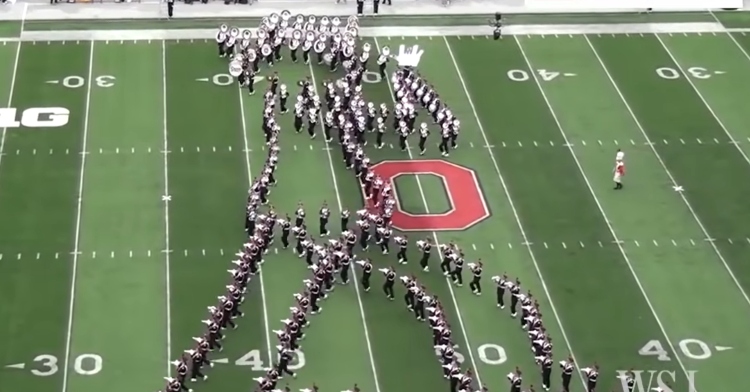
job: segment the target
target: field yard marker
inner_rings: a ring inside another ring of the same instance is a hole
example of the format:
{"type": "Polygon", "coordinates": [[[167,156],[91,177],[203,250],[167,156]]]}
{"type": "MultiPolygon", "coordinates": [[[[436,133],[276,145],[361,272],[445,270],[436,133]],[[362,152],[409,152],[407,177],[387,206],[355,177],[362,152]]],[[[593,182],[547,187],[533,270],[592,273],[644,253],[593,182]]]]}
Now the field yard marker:
{"type": "Polygon", "coordinates": [[[196,152],[200,152],[200,147],[196,147],[196,152]]]}
{"type": "Polygon", "coordinates": [[[617,140],[614,140],[614,144],[616,145],[620,145],[619,144],[617,140]]]}
{"type": "MultiPolygon", "coordinates": [[[[598,241],[598,243],[601,249],[602,246],[603,248],[603,243],[600,241],[598,241]]],[[[636,243],[637,245],[637,240],[636,243]]]]}
{"type": "MultiPolygon", "coordinates": [[[[368,354],[376,392],[381,392],[373,352],[365,311],[360,292],[356,269],[352,269],[355,291],[359,308],[368,354]]],[[[343,206],[334,168],[332,156],[330,150],[326,150],[332,181],[334,188],[339,211],[343,211],[343,206]]],[[[309,63],[309,69],[315,90],[316,96],[318,91],[315,73],[311,63],[309,63]]],[[[322,112],[318,114],[321,123],[324,123],[322,112]]],[[[379,53],[380,51],[376,37],[374,42],[379,53]]],[[[325,145],[329,148],[329,143],[325,140],[325,145]]]]}
{"type": "Polygon", "coordinates": [[[678,245],[677,243],[673,238],[672,243],[676,248],[678,245]]]}
{"type": "Polygon", "coordinates": [[[222,249],[220,249],[220,256],[224,256],[224,250],[222,249]]]}
{"type": "Polygon", "coordinates": [[[718,139],[716,138],[714,138],[715,143],[718,144],[720,143],[718,139]]]}
{"type": "MultiPolygon", "coordinates": [[[[634,121],[646,140],[650,140],[648,135],[614,80],[605,64],[602,60],[594,46],[586,36],[587,42],[592,50],[609,79],[634,121]]],[[[711,242],[712,247],[747,303],[750,304],[750,298],[742,286],[737,279],[732,270],[719,249],[714,242],[711,242]]],[[[679,192],[680,196],[696,222],[705,236],[710,238],[710,235],[683,192],[679,192]]],[[[651,147],[652,151],[670,179],[674,186],[678,186],[678,184],[658,152],[652,145],[651,147]]],[[[681,71],[682,69],[662,40],[656,35],[664,48],[681,71]]],[[[690,78],[682,72],[698,94],[701,99],[703,98],[698,91],[690,78]]],[[[747,160],[747,158],[740,148],[738,144],[734,144],[737,148],[747,160]]],[[[733,141],[735,140],[730,133],[724,128],[727,135],[733,141]]],[[[674,348],[670,342],[670,346],[674,353],[674,348]]],[[[710,111],[711,109],[704,100],[710,111]]]]}
{"type": "Polygon", "coordinates": [[[534,146],[537,147],[538,147],[538,145],[536,141],[533,141],[534,146]]]}
{"type": "MultiPolygon", "coordinates": [[[[694,241],[691,239],[690,238],[690,242],[694,247],[696,245],[694,241]]],[[[748,242],[750,243],[750,239],[748,242]]]]}
{"type": "MultiPolygon", "coordinates": [[[[241,86],[237,83],[238,103],[240,107],[241,123],[241,128],[243,139],[243,146],[246,151],[244,154],[245,162],[245,166],[247,173],[247,182],[248,186],[252,186],[254,176],[252,172],[249,152],[249,148],[247,124],[245,110],[244,100],[241,86]]],[[[259,265],[258,270],[262,312],[263,312],[264,332],[268,357],[268,363],[274,363],[274,357],[272,353],[272,346],[270,335],[270,328],[264,279],[263,267],[259,265]]],[[[321,117],[321,125],[324,119],[321,117]]]]}
{"type": "Polygon", "coordinates": [[[95,258],[96,258],[96,251],[92,251],[92,256],[90,257],[95,258]]]}
{"type": "MultiPolygon", "coordinates": [[[[668,47],[658,35],[655,35],[666,52],[696,93],[717,122],[729,138],[734,142],[734,138],[733,136],[723,122],[710,105],[692,80],[684,70],[681,64],[677,60],[668,47]]],[[[748,164],[750,164],[750,159],[744,151],[739,146],[735,144],[736,148],[748,164]]],[[[745,295],[748,303],[750,304],[750,299],[745,295]]],[[[749,60],[750,56],[745,53],[749,60]]],[[[741,289],[744,291],[741,286],[737,286],[741,289]]]]}
{"type": "Polygon", "coordinates": [[[546,250],[547,248],[548,250],[548,245],[545,241],[543,244],[546,250]]]}
{"type": "Polygon", "coordinates": [[[658,247],[659,246],[657,241],[655,240],[653,240],[653,244],[658,247]]]}
{"type": "Polygon", "coordinates": [[[22,253],[18,253],[17,255],[17,259],[20,260],[22,257],[22,253]]]}
{"type": "Polygon", "coordinates": [[[567,249],[567,246],[565,242],[562,242],[562,247],[565,249],[567,249]]]}
{"type": "Polygon", "coordinates": [[[522,145],[521,141],[518,141],[519,148],[520,147],[522,147],[522,145]]]}
{"type": "Polygon", "coordinates": [[[550,140],[550,142],[549,140],[550,146],[554,146],[554,142],[550,140]]]}
{"type": "MultiPolygon", "coordinates": [[[[73,262],[71,275],[69,309],[64,356],[64,361],[62,385],[62,392],[67,392],[68,376],[70,365],[70,357],[74,318],[74,312],[78,262],[80,241],[82,208],[84,185],[85,166],[87,154],[82,153],[81,158],[76,213],[73,262]]],[[[85,152],[87,149],[87,144],[91,96],[91,88],[93,79],[92,75],[94,63],[94,54],[95,42],[91,40],[90,45],[87,84],[81,151],[85,152]]]]}
{"type": "Polygon", "coordinates": [[[121,149],[117,148],[115,150],[116,155],[117,154],[119,154],[119,150],[121,149]]]}
{"type": "Polygon", "coordinates": [[[700,139],[696,138],[698,144],[702,144],[702,141],[700,139]]]}
{"type": "Polygon", "coordinates": [[[135,153],[135,148],[131,148],[131,153],[135,153]]]}
{"type": "Polygon", "coordinates": [[[115,257],[115,253],[113,250],[110,254],[110,258],[114,258],[115,257]]]}
{"type": "MultiPolygon", "coordinates": [[[[490,248],[493,249],[494,249],[494,244],[490,243],[490,248]]],[[[511,246],[510,246],[511,248],[513,247],[511,246]]]]}
{"type": "Polygon", "coordinates": [[[20,150],[17,149],[16,151],[16,155],[20,155],[20,150]]]}
{"type": "Polygon", "coordinates": [[[206,253],[205,249],[202,249],[202,255],[205,256],[206,254],[206,253]]]}
{"type": "Polygon", "coordinates": [[[133,256],[133,252],[131,249],[129,252],[129,257],[132,258],[133,256]]]}
{"type": "Polygon", "coordinates": [[[475,244],[472,244],[472,247],[475,251],[477,249],[475,244]]]}
{"type": "MultiPolygon", "coordinates": [[[[184,152],[184,147],[180,147],[180,151],[181,153],[184,152]]],[[[163,149],[166,150],[166,149],[167,148],[163,149]]]]}
{"type": "Polygon", "coordinates": [[[188,251],[186,248],[184,251],[184,256],[187,257],[188,255],[188,251]]]}
{"type": "Polygon", "coordinates": [[[668,143],[669,142],[665,139],[663,139],[663,142],[666,146],[668,143]]]}
{"type": "MultiPolygon", "coordinates": [[[[172,333],[171,294],[171,274],[170,255],[171,251],[170,240],[169,207],[170,199],[164,199],[164,219],[165,247],[164,251],[165,279],[165,291],[166,297],[165,301],[166,319],[166,348],[166,374],[168,377],[171,373],[172,333]]],[[[167,104],[167,78],[166,55],[166,42],[162,40],[161,50],[162,86],[162,93],[163,97],[162,102],[163,120],[162,127],[163,145],[162,149],[163,161],[164,187],[164,195],[169,195],[168,156],[169,152],[168,141],[167,104]]],[[[150,250],[146,253],[150,257],[151,252],[150,250]]],[[[150,153],[151,149],[149,146],[148,150],[150,153]]]]}
{"type": "MultiPolygon", "coordinates": [[[[677,352],[650,300],[629,258],[622,244],[617,244],[621,254],[653,315],[661,331],[673,353],[677,352]]],[[[613,227],[581,165],[579,160],[573,149],[569,149],[570,153],[588,188],[608,228],[613,239],[619,241],[619,238],[613,227]]],[[[543,87],[536,74],[532,72],[533,77],[539,91],[563,138],[567,141],[567,136],[547,95],[543,87]]],[[[534,69],[520,41],[516,37],[516,42],[527,66],[530,71],[534,69]]],[[[688,374],[680,357],[676,356],[677,360],[685,374],[688,374]]],[[[590,40],[584,34],[584,37],[591,46],[590,40]]],[[[580,382],[584,383],[582,377],[580,382]]]]}
{"type": "Polygon", "coordinates": [[[581,241],[579,241],[579,244],[581,248],[584,248],[585,247],[583,242],[581,241]]]}
{"type": "Polygon", "coordinates": [[[39,252],[37,252],[36,257],[37,261],[38,260],[40,259],[41,255],[39,252]]]}
{"type": "MultiPolygon", "coordinates": [[[[474,349],[472,348],[466,328],[463,321],[463,317],[455,294],[453,286],[446,276],[445,281],[447,285],[456,313],[462,333],[466,347],[477,382],[481,386],[483,386],[477,365],[473,353],[474,349]]],[[[425,211],[429,213],[429,207],[424,189],[418,176],[416,178],[417,184],[425,210],[425,211]]],[[[436,246],[440,249],[440,242],[438,238],[437,232],[433,231],[432,234],[436,246]]],[[[395,96],[393,89],[390,83],[386,83],[391,94],[391,96],[395,96]]],[[[407,149],[410,161],[414,159],[411,149],[407,149]]],[[[376,37],[374,41],[379,52],[381,50],[376,37]]],[[[485,144],[489,145],[489,141],[485,139],[485,144]]],[[[444,41],[447,43],[447,38],[443,36],[444,41]]],[[[519,145],[521,144],[519,140],[519,145]]]]}
{"type": "Polygon", "coordinates": [[[729,242],[729,244],[733,244],[733,242],[731,238],[726,240],[729,242]]]}
{"type": "MultiPolygon", "coordinates": [[[[56,252],[54,256],[55,259],[59,259],[59,252],[56,252]]],[[[1,258],[1,254],[0,256],[1,258]]]]}
{"type": "Polygon", "coordinates": [[[679,139],[680,141],[683,145],[686,144],[684,140],[683,139],[679,139]]]}

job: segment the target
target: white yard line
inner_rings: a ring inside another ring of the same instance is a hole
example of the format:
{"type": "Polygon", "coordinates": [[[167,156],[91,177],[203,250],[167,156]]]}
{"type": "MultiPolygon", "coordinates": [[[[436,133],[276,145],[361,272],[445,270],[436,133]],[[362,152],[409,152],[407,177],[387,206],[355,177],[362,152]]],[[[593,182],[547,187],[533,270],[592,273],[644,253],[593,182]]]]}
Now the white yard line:
{"type": "MultiPolygon", "coordinates": [[[[532,243],[530,242],[525,230],[521,219],[510,194],[509,188],[503,177],[496,159],[493,153],[488,148],[488,152],[494,167],[512,211],[519,230],[523,238],[526,247],[550,306],[568,350],[575,363],[583,367],[578,361],[574,353],[573,349],[553,300],[534,253],[531,248],[532,243]]],[[[449,42],[444,36],[443,38],[445,43],[466,97],[483,138],[486,145],[490,145],[489,140],[485,131],[466,83],[458,64],[449,42]]],[[[586,384],[582,377],[578,377],[586,390],[587,388],[586,384]]]]}
{"type": "Polygon", "coordinates": [[[682,66],[662,39],[659,34],[654,34],[666,52],[688,82],[703,103],[726,134],[735,145],[736,148],[748,164],[750,164],[750,159],[744,151],[740,147],[733,136],[723,122],[715,112],[708,102],[697,87],[688,73],[687,74],[682,66]]]}
{"type": "MultiPolygon", "coordinates": [[[[12,104],[12,101],[14,93],[19,62],[22,43],[18,41],[16,50],[11,82],[9,93],[8,100],[6,107],[10,108],[12,104]]],[[[4,127],[1,134],[0,139],[0,164],[1,162],[4,150],[7,132],[7,127],[4,127]]],[[[24,7],[24,17],[21,22],[21,31],[23,31],[23,26],[24,26],[26,10],[28,9],[28,3],[26,3],[24,7]]]]}
{"type": "MultiPolygon", "coordinates": [[[[169,200],[164,200],[165,253],[165,257],[166,313],[166,345],[167,371],[166,376],[170,376],[172,370],[171,363],[172,338],[171,315],[171,277],[170,254],[171,253],[170,240],[169,209],[169,200]]],[[[166,55],[166,42],[162,39],[162,77],[163,99],[163,150],[164,196],[169,196],[168,156],[169,152],[167,117],[168,113],[167,104],[167,78],[166,55]]]]}
{"type": "MultiPolygon", "coordinates": [[[[353,266],[352,270],[354,285],[361,319],[363,327],[368,354],[376,392],[381,392],[380,387],[369,331],[368,325],[360,292],[356,269],[353,266]]],[[[338,185],[329,143],[325,141],[329,167],[338,205],[339,211],[344,209],[342,203],[338,185]]],[[[313,85],[317,96],[318,93],[317,88],[317,83],[314,70],[310,62],[309,67],[313,85]]],[[[319,115],[319,119],[321,126],[325,123],[321,112],[319,115]]]]}
{"type": "MultiPolygon", "coordinates": [[[[587,187],[593,198],[613,238],[617,243],[618,248],[643,296],[666,341],[673,353],[685,375],[689,377],[688,372],[672,342],[674,342],[669,336],[639,278],[611,223],[592,186],[586,175],[584,170],[573,148],[569,148],[572,157],[585,182],[587,187]]],[[[520,41],[516,36],[515,40],[527,66],[543,98],[548,109],[554,120],[559,131],[567,143],[568,139],[563,127],[535,72],[533,72],[534,68],[526,54],[520,41]]]]}
{"type": "Polygon", "coordinates": [[[80,170],[76,214],[73,259],[72,265],[68,322],[66,335],[62,387],[62,392],[67,392],[68,376],[70,365],[70,357],[73,329],[76,286],[78,261],[80,253],[79,249],[80,241],[81,226],[82,206],[84,186],[84,180],[86,157],[88,131],[90,106],[91,100],[91,87],[93,80],[92,75],[94,63],[94,53],[95,41],[90,42],[90,57],[88,66],[87,87],[85,102],[85,108],[82,141],[80,170]]]}
{"type": "MultiPolygon", "coordinates": [[[[466,351],[469,356],[473,370],[480,387],[484,385],[481,380],[479,368],[473,354],[474,350],[470,342],[467,329],[466,329],[457,299],[452,284],[448,277],[443,278],[448,286],[449,291],[456,313],[466,346],[466,351]]],[[[418,176],[415,176],[419,191],[426,213],[430,213],[426,195],[420,180],[418,176]]],[[[389,76],[382,82],[387,85],[390,92],[391,98],[395,97],[390,81],[389,76]]],[[[438,249],[440,248],[440,243],[437,232],[433,231],[432,234],[433,238],[438,249]]],[[[374,42],[377,49],[377,53],[380,53],[380,46],[377,38],[374,38],[374,42]]],[[[411,149],[407,145],[407,150],[410,160],[414,160],[414,159],[411,149]]]]}
{"type": "MultiPolygon", "coordinates": [[[[259,274],[258,274],[264,322],[264,329],[269,365],[275,363],[275,358],[273,355],[270,333],[270,329],[264,280],[263,268],[259,264],[258,268],[259,274]]],[[[246,165],[248,187],[251,187],[253,183],[253,175],[250,160],[249,143],[247,133],[247,124],[245,114],[244,100],[241,86],[237,84],[238,88],[237,89],[238,93],[241,116],[242,129],[244,149],[244,154],[246,165]]]]}
{"type": "MultiPolygon", "coordinates": [[[[646,140],[652,151],[671,181],[674,186],[679,186],[677,182],[653,144],[650,139],[647,133],[635,114],[595,48],[587,36],[584,36],[586,40],[607,76],[635,123],[646,140]]],[[[722,263],[747,303],[750,305],[750,299],[729,265],[718,248],[714,241],[711,241],[711,246],[722,263]]],[[[682,191],[678,193],[706,238],[713,238],[709,233],[682,191]]]]}

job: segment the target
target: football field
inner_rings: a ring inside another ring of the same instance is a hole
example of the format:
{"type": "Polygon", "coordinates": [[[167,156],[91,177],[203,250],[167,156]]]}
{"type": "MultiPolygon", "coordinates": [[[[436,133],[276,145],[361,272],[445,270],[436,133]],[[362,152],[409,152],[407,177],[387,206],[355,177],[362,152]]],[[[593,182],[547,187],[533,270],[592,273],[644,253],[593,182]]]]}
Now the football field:
{"type": "MultiPolygon", "coordinates": [[[[491,392],[508,389],[506,375],[517,366],[524,372],[524,387],[542,382],[525,332],[507,309],[496,308],[493,274],[518,278],[540,303],[556,362],[572,355],[580,368],[597,364],[602,368],[598,392],[621,391],[616,372],[632,368],[663,377],[679,391],[730,391],[742,386],[739,377],[750,362],[750,143],[750,34],[735,32],[509,35],[496,42],[487,36],[387,36],[362,38],[376,48],[418,45],[424,53],[417,68],[462,122],[458,148],[445,158],[438,153],[436,128],[422,157],[415,145],[401,152],[395,134],[386,135],[386,148],[366,150],[380,174],[393,177],[400,209],[393,221],[413,239],[428,238],[461,246],[468,260],[484,262],[483,296],[452,284],[439,273],[435,254],[431,273],[420,271],[416,246],[409,249],[410,264],[397,266],[395,254],[383,255],[374,247],[358,255],[370,257],[377,268],[395,266],[399,274],[415,274],[445,305],[463,362],[491,392]],[[623,190],[613,191],[612,174],[616,150],[625,151],[627,170],[623,190]]],[[[168,362],[193,345],[191,337],[203,333],[207,310],[225,290],[233,257],[244,240],[243,223],[247,189],[268,157],[261,128],[262,94],[250,96],[233,81],[212,39],[17,40],[12,38],[0,41],[0,115],[0,335],[0,392],[126,392],[159,390],[172,369],[168,362]]],[[[432,347],[431,332],[404,308],[401,286],[393,303],[381,293],[382,276],[375,273],[370,293],[354,282],[337,288],[312,321],[293,366],[299,377],[280,382],[296,391],[317,384],[322,392],[347,390],[357,383],[363,392],[449,391],[432,347]]],[[[237,330],[228,331],[223,352],[213,352],[209,379],[192,385],[196,392],[248,391],[275,359],[275,335],[309,272],[294,252],[273,246],[260,275],[253,279],[237,330]]],[[[353,173],[345,169],[338,146],[294,132],[292,113],[281,116],[280,160],[270,201],[280,215],[292,215],[300,202],[305,204],[311,233],[317,233],[317,211],[324,202],[334,210],[331,232],[339,233],[338,210],[363,208],[362,197],[353,173]]],[[[317,85],[335,77],[325,66],[297,64],[285,59],[273,68],[295,97],[298,81],[311,76],[317,85]]],[[[389,85],[373,72],[365,74],[365,98],[392,106],[389,85]]],[[[576,375],[571,391],[584,392],[584,380],[576,375]]],[[[560,390],[560,374],[554,367],[552,391],[560,390]]]]}

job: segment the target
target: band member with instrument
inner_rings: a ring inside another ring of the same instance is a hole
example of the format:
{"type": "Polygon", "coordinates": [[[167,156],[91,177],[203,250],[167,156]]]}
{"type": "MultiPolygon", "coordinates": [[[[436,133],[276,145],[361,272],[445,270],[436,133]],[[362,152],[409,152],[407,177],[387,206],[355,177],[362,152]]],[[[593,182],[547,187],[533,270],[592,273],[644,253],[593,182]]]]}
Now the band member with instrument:
{"type": "Polygon", "coordinates": [[[381,51],[381,53],[378,58],[377,62],[379,69],[379,73],[382,80],[386,80],[386,68],[388,60],[388,56],[390,55],[390,49],[388,46],[384,46],[381,51]]]}
{"type": "Polygon", "coordinates": [[[228,38],[229,29],[226,24],[222,24],[219,29],[216,36],[216,40],[220,57],[226,57],[227,53],[225,51],[225,44],[228,38]]]}

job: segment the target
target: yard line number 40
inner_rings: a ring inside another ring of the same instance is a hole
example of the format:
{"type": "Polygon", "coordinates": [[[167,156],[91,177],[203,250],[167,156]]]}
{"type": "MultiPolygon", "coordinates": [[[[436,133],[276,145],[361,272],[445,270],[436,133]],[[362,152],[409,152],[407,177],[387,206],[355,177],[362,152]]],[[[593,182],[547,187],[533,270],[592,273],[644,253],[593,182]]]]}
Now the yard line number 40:
{"type": "MultiPolygon", "coordinates": [[[[710,346],[703,341],[696,339],[684,339],[678,342],[677,347],[678,349],[685,357],[696,360],[704,360],[709,358],[713,355],[710,346]]],[[[654,356],[660,361],[669,361],[672,359],[667,351],[659,340],[654,339],[647,342],[638,352],[639,355],[646,356],[654,356]]]]}

